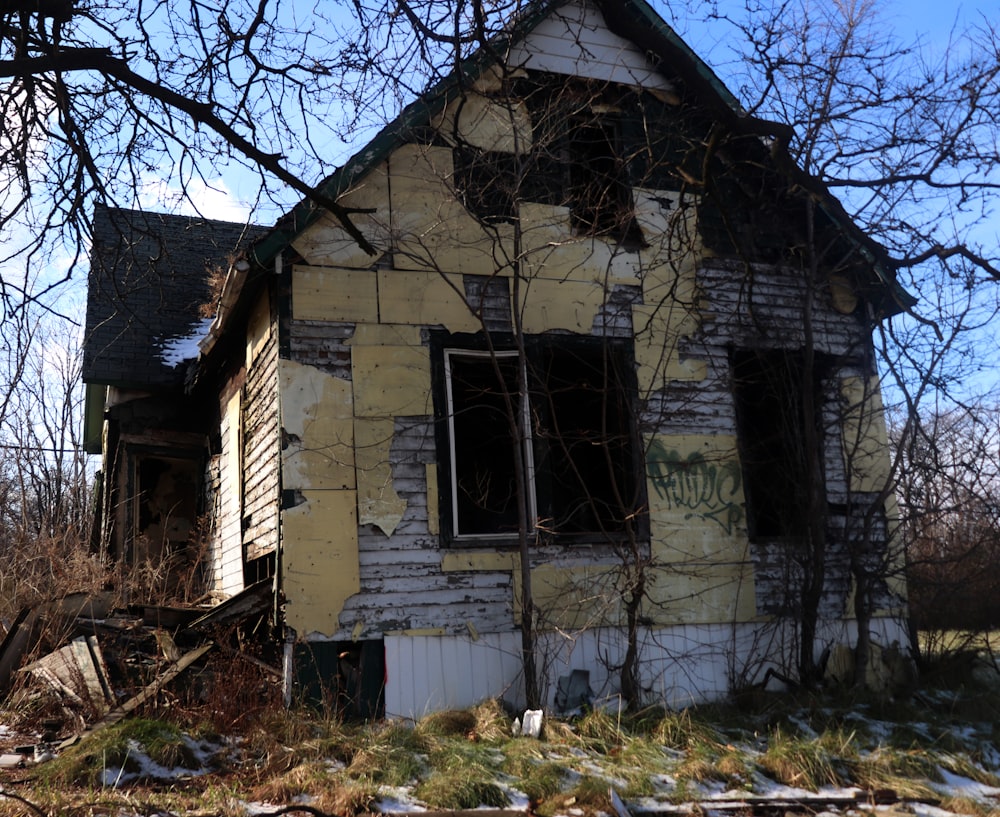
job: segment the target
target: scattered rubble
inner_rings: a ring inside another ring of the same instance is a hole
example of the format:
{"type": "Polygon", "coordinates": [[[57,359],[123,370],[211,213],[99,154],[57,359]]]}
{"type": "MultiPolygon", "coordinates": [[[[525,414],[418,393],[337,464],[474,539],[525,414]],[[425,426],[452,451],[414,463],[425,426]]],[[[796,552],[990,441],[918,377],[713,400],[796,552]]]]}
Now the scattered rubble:
{"type": "MultiPolygon", "coordinates": [[[[16,732],[6,727],[0,733],[0,768],[17,768],[53,757],[53,752],[72,745],[146,707],[156,706],[166,686],[195,666],[198,676],[211,672],[210,652],[241,655],[247,644],[260,644],[253,636],[265,631],[273,593],[270,581],[262,582],[215,607],[175,607],[134,605],[114,610],[110,594],[72,596],[22,610],[7,630],[0,647],[0,696],[16,690],[26,704],[19,708],[42,714],[16,732]]],[[[280,669],[248,653],[245,657],[274,678],[281,678],[280,669]]]]}

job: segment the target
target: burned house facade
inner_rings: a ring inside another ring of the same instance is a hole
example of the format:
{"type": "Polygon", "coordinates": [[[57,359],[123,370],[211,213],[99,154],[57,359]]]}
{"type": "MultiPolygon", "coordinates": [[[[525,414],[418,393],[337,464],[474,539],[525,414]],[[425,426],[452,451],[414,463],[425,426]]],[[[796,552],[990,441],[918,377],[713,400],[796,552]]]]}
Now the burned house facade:
{"type": "Polygon", "coordinates": [[[262,236],[233,225],[199,222],[218,239],[171,265],[101,220],[162,218],[111,210],[96,217],[85,373],[105,461],[103,548],[128,563],[197,551],[207,589],[223,600],[265,580],[273,586],[275,630],[284,641],[288,687],[342,682],[344,655],[380,694],[385,713],[404,717],[495,696],[524,697],[520,633],[526,610],[538,635],[539,681],[551,701],[559,676],[585,668],[597,693],[613,692],[631,640],[643,697],[677,705],[720,695],[776,667],[792,674],[805,626],[816,650],[855,639],[856,599],[864,593],[866,629],[882,644],[903,638],[897,617],[902,591],[881,579],[892,556],[888,456],[871,340],[873,322],[910,304],[875,245],[856,229],[834,199],[774,157],[782,148],[741,112],[722,84],[645,3],[628,1],[606,16],[599,1],[534,6],[502,42],[411,106],[322,187],[352,213],[363,243],[337,217],[305,201],[262,236]],[[167,336],[120,280],[145,272],[187,318],[173,337],[199,335],[197,353],[169,356],[167,336]],[[189,306],[211,303],[212,321],[198,324],[189,306]],[[205,293],[210,271],[221,264],[218,289],[205,293]]]}

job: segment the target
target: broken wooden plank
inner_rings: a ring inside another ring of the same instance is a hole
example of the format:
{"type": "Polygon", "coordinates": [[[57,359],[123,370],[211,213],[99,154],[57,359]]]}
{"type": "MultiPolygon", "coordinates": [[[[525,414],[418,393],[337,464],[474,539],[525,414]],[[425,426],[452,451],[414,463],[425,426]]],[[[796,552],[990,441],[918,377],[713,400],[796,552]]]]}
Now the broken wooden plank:
{"type": "Polygon", "coordinates": [[[633,817],[630,811],[613,786],[609,788],[609,794],[612,806],[617,816],[618,817],[633,817]]]}
{"type": "Polygon", "coordinates": [[[103,718],[88,729],[62,742],[58,748],[62,749],[73,745],[97,732],[122,720],[152,698],[167,684],[212,649],[215,645],[211,642],[185,654],[177,661],[167,666],[165,670],[152,682],[136,695],[110,712],[103,718]]]}
{"type": "Polygon", "coordinates": [[[67,645],[21,668],[19,672],[29,672],[45,681],[72,700],[80,704],[89,704],[99,713],[105,712],[114,701],[108,681],[96,664],[94,654],[87,638],[82,636],[75,639],[67,645]]]}
{"type": "Polygon", "coordinates": [[[21,609],[0,645],[0,691],[6,690],[9,686],[11,678],[19,666],[22,658],[35,638],[35,633],[38,623],[38,611],[26,607],[21,609]]]}
{"type": "Polygon", "coordinates": [[[85,638],[91,654],[94,667],[99,679],[107,702],[109,706],[115,704],[115,697],[111,685],[110,676],[105,662],[101,648],[96,636],[90,635],[85,638]]]}
{"type": "Polygon", "coordinates": [[[216,606],[188,626],[193,629],[201,629],[237,623],[246,619],[250,616],[262,614],[268,611],[273,601],[273,579],[267,579],[256,583],[216,606]]]}

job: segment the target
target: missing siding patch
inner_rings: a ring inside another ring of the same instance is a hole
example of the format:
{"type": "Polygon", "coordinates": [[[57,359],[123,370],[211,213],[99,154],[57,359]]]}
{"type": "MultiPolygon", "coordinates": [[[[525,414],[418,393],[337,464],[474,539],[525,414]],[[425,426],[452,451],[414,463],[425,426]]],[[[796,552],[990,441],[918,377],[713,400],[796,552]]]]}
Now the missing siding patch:
{"type": "Polygon", "coordinates": [[[297,489],[286,489],[282,490],[281,505],[282,510],[293,508],[306,502],[303,492],[297,489]]]}

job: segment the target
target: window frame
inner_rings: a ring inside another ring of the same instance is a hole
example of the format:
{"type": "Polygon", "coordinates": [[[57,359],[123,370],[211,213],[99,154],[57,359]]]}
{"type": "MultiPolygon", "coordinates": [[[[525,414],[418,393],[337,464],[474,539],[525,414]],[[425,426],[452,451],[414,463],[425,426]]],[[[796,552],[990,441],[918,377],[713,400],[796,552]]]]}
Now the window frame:
{"type": "MultiPolygon", "coordinates": [[[[450,361],[456,357],[485,360],[502,359],[518,359],[519,351],[512,349],[488,350],[463,347],[447,347],[442,350],[444,359],[445,401],[449,462],[449,506],[451,510],[451,538],[457,542],[485,539],[506,540],[516,534],[504,533],[461,533],[459,523],[459,493],[457,489],[455,476],[458,472],[458,456],[456,443],[453,376],[453,371],[450,361]]],[[[532,518],[537,515],[537,496],[534,486],[534,460],[528,395],[511,395],[518,398],[522,427],[528,430],[522,452],[525,469],[525,483],[527,494],[528,513],[532,518]]]]}
{"type": "MultiPolygon", "coordinates": [[[[432,336],[432,365],[435,369],[435,400],[438,489],[439,536],[442,547],[474,548],[479,547],[512,547],[517,544],[518,532],[464,532],[458,515],[457,462],[456,450],[462,446],[454,424],[454,387],[450,362],[455,358],[489,360],[495,355],[514,360],[518,355],[511,337],[493,338],[493,350],[489,349],[482,335],[454,335],[443,331],[432,336]]],[[[647,541],[649,533],[646,515],[637,511],[646,507],[646,482],[641,453],[636,402],[638,392],[631,339],[560,336],[549,337],[531,336],[524,340],[530,379],[539,359],[548,350],[563,347],[591,350],[599,348],[614,359],[624,382],[622,405],[616,411],[619,425],[626,436],[617,462],[628,482],[620,490],[633,500],[636,513],[630,517],[638,538],[647,541]]],[[[539,393],[539,383],[529,381],[527,398],[520,399],[521,420],[527,432],[524,442],[524,461],[530,534],[541,533],[546,541],[569,546],[611,544],[625,540],[626,521],[622,520],[620,530],[602,529],[602,522],[593,530],[551,530],[541,525],[544,515],[553,509],[541,504],[554,502],[548,487],[540,484],[547,476],[539,473],[539,448],[545,441],[534,426],[548,424],[549,407],[531,399],[539,393]]],[[[595,498],[605,501],[610,493],[595,498]]]]}

